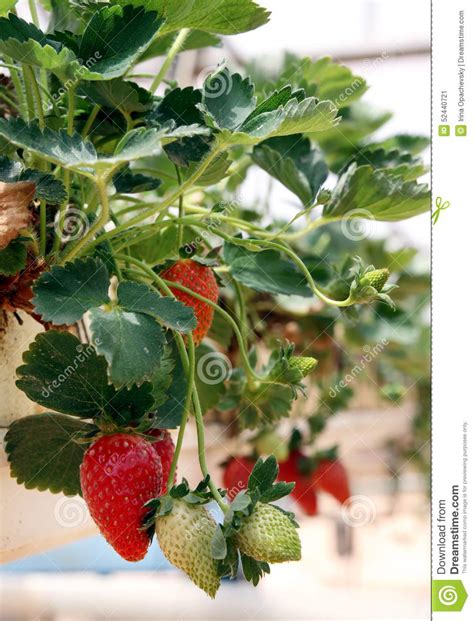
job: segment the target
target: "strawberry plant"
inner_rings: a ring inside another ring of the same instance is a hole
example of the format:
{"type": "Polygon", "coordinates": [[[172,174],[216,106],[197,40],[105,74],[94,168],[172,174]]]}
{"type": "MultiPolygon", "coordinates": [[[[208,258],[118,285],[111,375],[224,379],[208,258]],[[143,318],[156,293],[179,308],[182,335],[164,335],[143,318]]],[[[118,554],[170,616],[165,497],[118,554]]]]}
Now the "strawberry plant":
{"type": "MultiPolygon", "coordinates": [[[[427,145],[424,137],[400,135],[376,143],[370,136],[389,116],[368,111],[360,101],[367,88],[365,80],[326,57],[317,61],[287,57],[280,71],[270,76],[254,65],[236,72],[224,62],[208,73],[197,87],[177,84],[169,73],[177,56],[185,50],[218,45],[221,37],[264,26],[270,15],[252,0],[168,0],[57,0],[49,5],[49,25],[41,29],[32,1],[32,23],[18,16],[12,0],[0,16],[0,52],[5,73],[0,81],[0,308],[12,316],[26,311],[46,327],[30,345],[17,372],[17,387],[46,411],[14,422],[5,436],[12,476],[27,487],[83,496],[102,534],[126,560],[142,559],[154,535],[167,558],[213,598],[223,576],[235,576],[240,562],[246,579],[256,585],[272,563],[299,560],[301,552],[294,516],[272,503],[291,493],[309,515],[317,512],[316,489],[323,489],[344,503],[350,495],[346,473],[335,455],[305,454],[300,432],[295,432],[290,443],[280,438],[278,429],[316,381],[322,396],[318,410],[307,417],[307,442],[312,442],[326,422],[327,361],[312,347],[321,325],[344,324],[356,347],[368,313],[397,314],[397,296],[387,253],[375,252],[355,233],[360,220],[393,222],[410,218],[429,209],[429,189],[417,180],[426,170],[418,153],[427,145]],[[223,490],[208,472],[204,418],[212,417],[239,431],[252,430],[253,453],[233,459],[225,467],[223,490]],[[258,202],[250,208],[239,201],[241,186],[252,169],[259,169],[293,193],[299,209],[284,223],[267,216],[258,202]],[[194,490],[176,478],[188,418],[195,418],[201,481],[194,490]],[[153,59],[158,69],[146,88],[135,81],[139,62],[153,59]],[[299,314],[285,304],[290,296],[313,310],[299,314]],[[213,519],[211,501],[225,514],[222,524],[213,519]],[[372,264],[370,256],[382,257],[382,263],[372,264]],[[205,375],[207,361],[217,365],[205,375]],[[175,447],[169,431],[177,430],[175,447]]],[[[333,398],[332,412],[345,406],[350,389],[345,387],[333,398]]]]}

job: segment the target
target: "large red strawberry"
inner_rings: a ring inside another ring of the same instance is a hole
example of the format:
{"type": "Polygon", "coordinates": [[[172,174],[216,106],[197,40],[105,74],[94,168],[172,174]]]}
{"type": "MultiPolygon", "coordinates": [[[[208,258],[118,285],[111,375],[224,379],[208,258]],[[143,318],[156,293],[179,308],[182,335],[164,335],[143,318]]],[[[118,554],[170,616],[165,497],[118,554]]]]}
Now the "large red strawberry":
{"type": "Polygon", "coordinates": [[[310,465],[310,461],[299,449],[295,449],[290,452],[288,459],[279,463],[279,473],[278,477],[280,481],[295,482],[295,486],[291,493],[299,506],[306,514],[312,516],[318,514],[318,509],[316,488],[311,470],[306,467],[310,465]]]}
{"type": "Polygon", "coordinates": [[[330,494],[342,504],[351,496],[346,468],[339,459],[332,459],[323,458],[318,464],[313,474],[313,481],[316,486],[330,494]]]}
{"type": "MultiPolygon", "coordinates": [[[[166,280],[178,283],[216,303],[218,299],[218,286],[212,269],[195,261],[190,259],[178,261],[161,273],[161,277],[166,280]]],[[[209,304],[171,286],[170,289],[177,299],[187,306],[193,308],[196,317],[197,325],[193,332],[193,340],[197,346],[207,334],[212,322],[214,310],[209,304]]]]}
{"type": "Polygon", "coordinates": [[[123,558],[129,561],[138,561],[144,557],[150,544],[149,534],[141,529],[147,510],[144,506],[145,502],[160,495],[162,482],[162,471],[160,458],[150,442],[134,434],[117,433],[115,434],[102,436],[87,449],[80,470],[80,476],[82,492],[92,517],[105,538],[123,558]]]}
{"type": "Polygon", "coordinates": [[[223,475],[223,479],[224,485],[227,490],[227,497],[231,500],[242,490],[246,489],[249,477],[255,464],[255,461],[247,457],[232,457],[227,463],[223,475]]]}
{"type": "MultiPolygon", "coordinates": [[[[147,433],[158,440],[153,441],[151,445],[155,450],[160,458],[162,467],[162,483],[161,494],[164,495],[167,491],[167,483],[175,450],[175,446],[172,438],[169,432],[165,429],[153,429],[147,433]]],[[[174,479],[174,484],[176,481],[176,472],[175,470],[174,479]]]]}

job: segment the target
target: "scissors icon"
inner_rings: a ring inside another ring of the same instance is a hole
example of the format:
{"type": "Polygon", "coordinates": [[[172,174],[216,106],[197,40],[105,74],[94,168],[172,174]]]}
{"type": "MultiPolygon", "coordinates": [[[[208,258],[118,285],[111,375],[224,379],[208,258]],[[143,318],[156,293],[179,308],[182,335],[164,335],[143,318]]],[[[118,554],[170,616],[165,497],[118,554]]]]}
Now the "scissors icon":
{"type": "Polygon", "coordinates": [[[440,213],[451,206],[449,201],[443,201],[443,200],[439,195],[435,200],[436,209],[432,214],[432,218],[433,224],[436,224],[439,218],[440,213]]]}

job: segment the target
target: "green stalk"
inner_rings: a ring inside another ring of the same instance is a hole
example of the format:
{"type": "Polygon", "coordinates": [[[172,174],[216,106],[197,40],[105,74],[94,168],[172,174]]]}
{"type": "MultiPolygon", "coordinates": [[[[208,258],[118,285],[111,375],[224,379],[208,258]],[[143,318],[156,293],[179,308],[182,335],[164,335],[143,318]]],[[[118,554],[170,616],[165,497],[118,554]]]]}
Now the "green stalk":
{"type": "Polygon", "coordinates": [[[40,24],[37,9],[35,4],[35,0],[28,0],[29,6],[30,11],[33,23],[35,24],[38,28],[40,24]]]}
{"type": "Polygon", "coordinates": [[[96,104],[95,104],[85,124],[81,133],[82,138],[85,139],[88,135],[91,128],[96,118],[98,113],[100,110],[100,106],[96,104]]]}
{"type": "Polygon", "coordinates": [[[101,212],[100,216],[95,223],[89,230],[83,238],[81,239],[66,253],[61,262],[63,264],[71,260],[93,239],[97,232],[103,228],[109,219],[109,205],[107,191],[107,177],[98,176],[96,182],[98,192],[101,204],[101,212]]]}
{"type": "MultiPolygon", "coordinates": [[[[178,249],[182,247],[183,243],[183,239],[184,227],[181,221],[178,226],[178,249]]],[[[184,204],[183,199],[183,195],[181,194],[178,200],[179,218],[183,218],[185,215],[184,204]]],[[[181,180],[181,175],[179,170],[179,166],[175,165],[176,174],[178,183],[178,186],[181,186],[182,181],[181,180]]]]}
{"type": "MultiPolygon", "coordinates": [[[[53,244],[53,253],[55,253],[59,250],[61,241],[61,233],[63,229],[66,211],[69,200],[71,179],[71,174],[69,170],[65,168],[64,173],[64,183],[67,195],[65,201],[60,205],[58,223],[58,227],[53,244]]],[[[72,135],[74,131],[75,96],[75,87],[72,85],[68,92],[67,134],[72,135]]]]}
{"type": "Polygon", "coordinates": [[[190,32],[190,29],[184,27],[178,34],[175,40],[170,48],[162,65],[151,85],[150,89],[151,93],[155,93],[157,89],[165,77],[175,57],[180,51],[184,43],[190,32]]]}
{"type": "Polygon", "coordinates": [[[38,116],[38,120],[40,129],[44,129],[45,125],[45,120],[44,115],[42,98],[40,90],[36,78],[35,73],[32,67],[28,65],[25,65],[25,80],[27,77],[31,84],[32,90],[33,95],[36,102],[36,109],[38,116]]]}
{"type": "Polygon", "coordinates": [[[2,99],[12,108],[18,112],[21,113],[20,107],[7,95],[6,95],[5,91],[2,91],[0,95],[1,99],[2,99]]]}
{"type": "MultiPolygon", "coordinates": [[[[158,208],[162,211],[175,204],[181,194],[194,185],[219,153],[222,147],[214,147],[196,170],[179,188],[162,201],[158,208]]],[[[110,239],[133,226],[140,223],[156,214],[157,208],[153,207],[142,212],[125,223],[120,225],[111,231],[106,232],[99,236],[90,246],[94,246],[100,243],[106,239],[110,239]]]]}
{"type": "Polygon", "coordinates": [[[265,240],[252,240],[252,244],[255,241],[257,245],[278,250],[282,252],[292,259],[304,274],[309,285],[314,294],[329,305],[340,307],[344,307],[351,306],[353,303],[350,296],[344,300],[340,301],[334,300],[328,297],[317,287],[311,274],[304,263],[294,251],[282,244],[265,240]]]}
{"type": "Polygon", "coordinates": [[[195,384],[193,387],[193,396],[194,410],[197,430],[199,463],[204,477],[209,476],[208,486],[221,510],[225,513],[228,511],[228,507],[222,499],[216,486],[210,477],[206,459],[205,446],[205,436],[203,416],[198,393],[195,384]]]}
{"type": "Polygon", "coordinates": [[[29,79],[28,70],[31,69],[26,63],[22,63],[22,67],[23,79],[25,91],[27,108],[28,112],[28,121],[30,122],[34,120],[35,116],[35,110],[33,94],[31,80],[29,79]]]}
{"type": "Polygon", "coordinates": [[[45,256],[46,254],[46,236],[47,222],[46,205],[44,200],[41,200],[40,205],[40,245],[39,249],[40,255],[45,256]]]}
{"type": "Polygon", "coordinates": [[[26,101],[23,86],[20,77],[18,69],[13,63],[12,58],[5,56],[5,61],[11,66],[10,71],[10,75],[14,86],[17,99],[20,107],[21,115],[23,119],[27,119],[27,114],[28,114],[26,101]]]}
{"type": "Polygon", "coordinates": [[[191,333],[188,333],[188,341],[192,344],[187,355],[183,339],[180,334],[176,334],[176,339],[177,345],[183,364],[187,373],[187,389],[185,399],[183,412],[181,420],[175,449],[170,469],[167,485],[168,491],[173,484],[177,465],[183,442],[185,429],[187,424],[188,418],[190,411],[194,384],[195,362],[195,350],[191,333]],[[185,361],[187,362],[188,368],[185,367],[185,361]]]}

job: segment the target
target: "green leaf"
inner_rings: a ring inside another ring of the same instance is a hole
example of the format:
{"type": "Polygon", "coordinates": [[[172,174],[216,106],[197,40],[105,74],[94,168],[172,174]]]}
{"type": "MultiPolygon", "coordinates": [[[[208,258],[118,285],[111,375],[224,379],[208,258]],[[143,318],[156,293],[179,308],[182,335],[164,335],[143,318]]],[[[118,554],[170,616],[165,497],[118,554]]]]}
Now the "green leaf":
{"type": "Polygon", "coordinates": [[[245,578],[248,582],[252,582],[253,586],[257,586],[260,579],[264,577],[264,575],[270,573],[270,567],[268,563],[256,560],[242,553],[240,553],[242,565],[242,570],[245,578]]]}
{"type": "Polygon", "coordinates": [[[161,185],[162,181],[160,179],[139,173],[134,173],[128,166],[116,173],[113,178],[114,185],[117,192],[122,194],[133,193],[138,193],[155,190],[161,185]]]}
{"type": "Polygon", "coordinates": [[[54,177],[52,174],[29,168],[25,169],[22,163],[11,160],[5,156],[0,156],[0,181],[7,183],[12,183],[20,181],[28,181],[35,184],[35,198],[44,200],[51,204],[60,204],[66,199],[67,195],[65,188],[62,182],[54,177]]]}
{"type": "Polygon", "coordinates": [[[251,146],[272,137],[327,130],[337,125],[337,108],[331,101],[319,101],[313,97],[304,98],[304,93],[300,91],[293,92],[289,86],[276,91],[257,106],[254,94],[254,87],[248,78],[244,79],[238,74],[231,74],[226,67],[221,67],[206,79],[203,89],[203,100],[199,107],[206,115],[206,120],[211,127],[220,130],[218,138],[222,147],[239,144],[251,146]]]}
{"type": "Polygon", "coordinates": [[[1,16],[5,15],[11,10],[14,8],[18,0],[2,0],[2,5],[0,8],[0,14],[1,16]]]}
{"type": "Polygon", "coordinates": [[[219,560],[225,558],[227,554],[227,546],[226,539],[224,535],[223,531],[220,525],[217,525],[214,532],[213,536],[211,540],[211,554],[212,558],[219,560]]]}
{"type": "Polygon", "coordinates": [[[95,148],[91,142],[82,139],[78,133],[74,132],[71,136],[64,130],[54,131],[48,128],[41,131],[37,122],[28,124],[20,119],[0,119],[0,134],[18,146],[34,153],[55,164],[71,169],[92,174],[94,168],[104,171],[134,160],[158,154],[161,150],[162,145],[190,135],[204,135],[208,133],[207,129],[196,125],[175,128],[167,127],[156,129],[138,128],[129,132],[120,140],[113,155],[109,157],[98,158],[95,148]]]}
{"type": "Polygon", "coordinates": [[[356,153],[362,143],[367,143],[369,136],[387,122],[392,116],[390,112],[376,110],[361,101],[358,101],[349,106],[340,110],[340,121],[336,127],[312,134],[308,137],[318,143],[324,154],[331,170],[338,172],[348,159],[356,153]]]}
{"type": "Polygon", "coordinates": [[[265,460],[260,457],[257,461],[249,477],[247,486],[249,490],[254,490],[258,489],[262,493],[270,489],[278,474],[278,465],[275,457],[272,455],[265,460]]]}
{"type": "Polygon", "coordinates": [[[74,53],[46,35],[33,24],[29,23],[10,13],[7,18],[0,18],[0,52],[19,62],[40,67],[46,70],[63,73],[71,63],[78,64],[74,53]]]}
{"type": "Polygon", "coordinates": [[[36,280],[33,288],[34,296],[32,301],[35,307],[35,312],[39,314],[43,320],[58,325],[64,324],[71,325],[80,319],[87,310],[108,302],[109,275],[105,263],[93,258],[78,259],[63,266],[53,266],[51,271],[42,273],[40,277],[36,280]]]}
{"type": "Polygon", "coordinates": [[[178,227],[174,226],[170,226],[163,230],[159,230],[155,235],[150,237],[139,243],[135,244],[130,247],[133,256],[143,260],[150,265],[157,265],[165,259],[178,255],[178,227]]]}
{"type": "Polygon", "coordinates": [[[53,163],[69,168],[76,168],[80,169],[94,165],[97,159],[97,154],[91,142],[82,140],[79,134],[75,133],[71,136],[64,130],[54,131],[48,128],[41,131],[37,122],[28,124],[21,119],[0,119],[0,134],[19,147],[26,149],[53,163]]]}
{"type": "Polygon", "coordinates": [[[120,78],[102,81],[91,81],[82,83],[78,90],[79,94],[84,95],[93,103],[107,108],[116,109],[129,114],[136,112],[144,112],[150,108],[152,104],[152,96],[150,92],[131,81],[126,81],[120,78]]]}
{"type": "MultiPolygon", "coordinates": [[[[216,184],[227,176],[228,170],[231,164],[231,161],[228,157],[227,153],[220,153],[214,158],[205,171],[199,178],[195,185],[200,186],[204,186],[204,187],[216,184]]],[[[199,166],[199,163],[189,165],[188,176],[191,176],[199,166]]]]}
{"type": "Polygon", "coordinates": [[[411,181],[426,173],[427,170],[421,158],[417,158],[409,152],[396,149],[387,150],[381,147],[373,146],[370,145],[360,150],[359,150],[349,163],[346,168],[353,162],[359,165],[369,165],[376,169],[383,169],[386,174],[403,177],[404,181],[411,181]]]}
{"type": "Polygon", "coordinates": [[[306,133],[323,131],[333,127],[337,124],[337,109],[332,102],[326,101],[318,101],[314,98],[309,97],[300,102],[296,99],[291,99],[284,107],[282,111],[282,121],[269,136],[283,136],[298,133],[306,133]]]}
{"type": "Polygon", "coordinates": [[[173,380],[173,376],[172,374],[175,367],[175,360],[173,356],[174,352],[171,346],[167,345],[164,350],[164,354],[160,362],[159,368],[154,373],[150,381],[152,385],[152,392],[154,400],[154,408],[157,408],[166,402],[169,397],[167,392],[171,385],[173,380]]]}
{"type": "Polygon", "coordinates": [[[241,406],[239,407],[238,418],[241,427],[251,429],[265,427],[274,424],[281,419],[289,416],[295,395],[294,391],[292,387],[276,384],[264,385],[255,391],[246,390],[244,394],[241,406]]]}
{"type": "Polygon", "coordinates": [[[83,79],[97,79],[96,74],[100,74],[98,79],[109,79],[121,76],[129,69],[146,49],[151,42],[163,23],[163,19],[158,19],[156,13],[145,11],[143,7],[134,7],[128,4],[123,7],[117,6],[106,6],[95,12],[83,32],[79,48],[79,57],[85,60],[87,67],[87,59],[99,59],[92,66],[93,74],[82,74],[83,79]]]}
{"type": "Polygon", "coordinates": [[[393,177],[387,174],[382,170],[376,170],[369,165],[359,166],[352,164],[340,178],[332,194],[330,201],[324,208],[323,215],[329,217],[347,216],[357,218],[365,218],[386,221],[399,221],[425,212],[430,209],[430,193],[426,184],[419,184],[413,181],[405,182],[402,177],[393,177]]]}
{"type": "Polygon", "coordinates": [[[93,345],[83,344],[71,333],[50,330],[37,336],[27,352],[22,356],[24,364],[17,369],[18,376],[17,385],[29,398],[47,408],[83,418],[93,418],[104,415],[120,424],[138,420],[153,407],[152,385],[147,383],[139,387],[134,386],[131,390],[116,390],[107,382],[107,368],[105,359],[98,356],[93,345]]]}
{"type": "Polygon", "coordinates": [[[28,245],[23,239],[17,238],[12,240],[8,246],[0,250],[0,274],[3,276],[11,276],[18,273],[25,268],[27,259],[27,247],[28,245]]]}
{"type": "Polygon", "coordinates": [[[196,349],[196,367],[195,382],[201,404],[202,409],[204,413],[216,407],[225,391],[225,381],[228,377],[232,369],[230,361],[225,355],[219,352],[207,344],[203,343],[196,349]]]}
{"type": "Polygon", "coordinates": [[[163,146],[175,141],[192,136],[207,136],[210,131],[206,128],[195,124],[188,126],[182,126],[174,127],[170,124],[159,128],[153,128],[149,129],[141,127],[130,131],[120,141],[116,147],[114,155],[108,158],[97,161],[97,167],[106,167],[111,165],[124,163],[146,157],[154,156],[159,154],[163,146]]]}
{"type": "Polygon", "coordinates": [[[186,28],[198,29],[207,32],[230,35],[248,31],[256,28],[266,23],[269,18],[269,12],[264,8],[259,6],[252,0],[119,0],[121,4],[132,4],[145,7],[150,10],[155,10],[166,20],[161,32],[166,33],[186,28]]]}
{"type": "Polygon", "coordinates": [[[140,384],[151,378],[153,373],[158,367],[163,354],[165,341],[163,332],[158,322],[153,318],[142,313],[126,311],[116,307],[109,310],[104,310],[100,308],[94,308],[90,310],[91,328],[95,340],[97,351],[105,357],[108,363],[108,371],[110,379],[116,387],[129,386],[135,383],[140,384]]]}
{"type": "MultiPolygon", "coordinates": [[[[183,89],[177,88],[170,90],[148,116],[148,121],[153,124],[165,125],[171,121],[179,127],[184,126],[196,125],[205,127],[204,118],[197,105],[201,100],[201,92],[193,87],[187,87],[183,89]]],[[[179,166],[187,167],[193,161],[199,161],[209,150],[210,138],[206,136],[192,136],[172,143],[165,147],[165,151],[172,162],[179,166]]]]}
{"type": "Polygon", "coordinates": [[[298,271],[295,265],[286,259],[281,258],[280,254],[274,250],[267,250],[255,253],[242,247],[225,242],[224,247],[224,259],[235,279],[254,290],[268,293],[288,295],[297,295],[305,297],[311,297],[312,293],[307,284],[304,275],[298,271]]]}
{"type": "Polygon", "coordinates": [[[254,162],[284,185],[291,191],[299,197],[304,206],[310,206],[314,201],[329,172],[326,164],[320,152],[312,148],[310,141],[299,134],[291,136],[270,139],[256,146],[253,151],[252,158],[254,162]]]}
{"type": "Polygon", "coordinates": [[[28,489],[48,490],[55,494],[61,492],[67,495],[82,495],[81,490],[79,469],[88,444],[77,442],[85,434],[93,430],[95,426],[65,415],[46,413],[24,417],[12,423],[5,437],[5,449],[10,463],[11,475],[28,489]]]}
{"type": "Polygon", "coordinates": [[[30,347],[23,355],[24,364],[17,369],[18,376],[17,385],[29,398],[47,408],[84,418],[92,418],[100,412],[104,412],[111,395],[107,381],[105,359],[98,357],[93,346],[81,344],[77,338],[69,333],[50,330],[38,335],[30,347]]]}
{"type": "Polygon", "coordinates": [[[181,302],[173,298],[162,296],[156,291],[143,284],[130,281],[124,281],[119,284],[117,291],[118,302],[122,308],[128,311],[143,313],[151,316],[160,321],[165,327],[182,332],[188,332],[193,330],[196,326],[196,320],[193,309],[185,305],[181,302]]]}
{"type": "Polygon", "coordinates": [[[203,108],[211,117],[216,127],[222,129],[237,130],[243,123],[256,107],[256,99],[254,95],[254,87],[249,78],[244,78],[238,73],[231,74],[227,67],[222,67],[206,78],[203,88],[203,108]]]}
{"type": "Polygon", "coordinates": [[[315,61],[308,58],[299,61],[301,64],[301,68],[298,74],[309,83],[313,83],[317,86],[316,94],[319,99],[329,100],[335,103],[338,108],[343,108],[362,96],[367,90],[367,85],[365,80],[361,77],[353,74],[351,70],[347,67],[334,61],[329,57],[324,57],[315,61]]]}
{"type": "Polygon", "coordinates": [[[397,149],[403,151],[408,151],[414,155],[418,154],[428,147],[430,143],[430,139],[428,137],[420,135],[402,134],[397,134],[378,143],[376,146],[383,148],[386,150],[397,149]]]}
{"type": "MultiPolygon", "coordinates": [[[[198,30],[192,30],[188,35],[179,52],[196,49],[218,46],[221,44],[220,38],[213,34],[198,30]]],[[[139,62],[159,56],[166,55],[177,36],[177,32],[172,32],[156,38],[140,57],[139,62]]]]}
{"type": "Polygon", "coordinates": [[[187,387],[187,378],[183,368],[181,359],[176,346],[172,340],[170,345],[171,351],[171,359],[175,362],[171,371],[171,382],[166,390],[163,402],[161,389],[163,385],[162,368],[168,364],[167,357],[164,357],[156,376],[152,377],[155,399],[159,397],[162,402],[157,408],[154,418],[154,426],[158,428],[175,428],[179,426],[181,421],[185,402],[187,387]]]}
{"type": "Polygon", "coordinates": [[[295,488],[295,483],[279,482],[270,487],[264,492],[260,498],[260,501],[265,503],[274,502],[290,494],[293,489],[295,488]]]}

